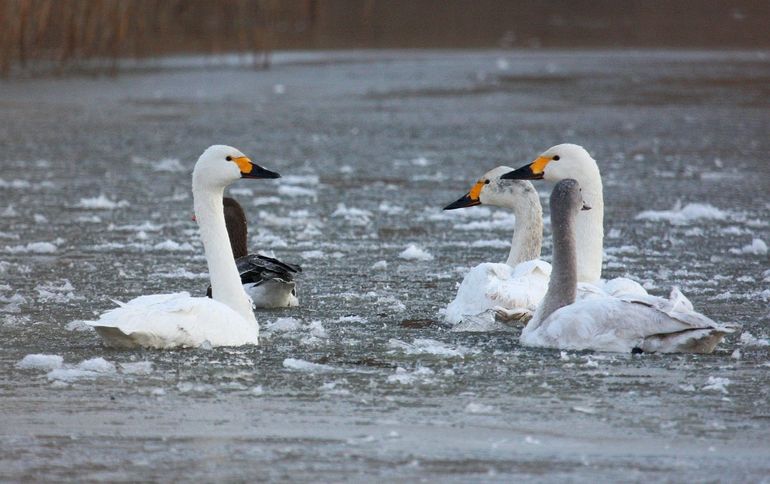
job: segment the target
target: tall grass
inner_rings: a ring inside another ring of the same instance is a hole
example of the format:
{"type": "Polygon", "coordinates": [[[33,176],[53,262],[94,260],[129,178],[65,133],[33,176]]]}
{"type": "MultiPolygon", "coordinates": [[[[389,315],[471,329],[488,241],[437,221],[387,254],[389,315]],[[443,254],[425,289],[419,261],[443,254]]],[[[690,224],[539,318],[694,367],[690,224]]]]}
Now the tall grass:
{"type": "Polygon", "coordinates": [[[281,22],[295,22],[311,17],[315,2],[311,0],[283,2],[279,0],[0,0],[0,73],[6,75],[13,70],[61,70],[82,67],[102,69],[114,73],[121,58],[143,58],[180,53],[219,53],[228,52],[251,53],[257,67],[269,64],[272,26],[281,22]]]}

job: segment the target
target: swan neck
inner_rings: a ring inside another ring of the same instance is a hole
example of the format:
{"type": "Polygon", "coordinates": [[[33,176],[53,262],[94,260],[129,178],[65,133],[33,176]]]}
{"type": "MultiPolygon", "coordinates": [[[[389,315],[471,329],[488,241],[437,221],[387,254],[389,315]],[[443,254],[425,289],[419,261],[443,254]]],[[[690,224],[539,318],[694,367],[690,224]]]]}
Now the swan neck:
{"type": "Polygon", "coordinates": [[[525,203],[513,207],[515,218],[514,233],[512,239],[510,252],[506,263],[513,267],[523,262],[535,259],[539,259],[541,252],[543,228],[542,223],[542,208],[536,193],[533,189],[534,199],[525,199],[525,203]]]}
{"type": "Polygon", "coordinates": [[[595,163],[577,179],[582,189],[583,200],[592,208],[586,211],[580,211],[575,218],[575,237],[578,249],[577,256],[577,281],[595,284],[601,279],[603,256],[603,240],[604,236],[603,223],[604,208],[602,180],[598,167],[595,163]]]}
{"type": "Polygon", "coordinates": [[[535,326],[542,322],[555,311],[576,301],[577,271],[575,225],[576,213],[567,213],[560,207],[551,207],[553,242],[552,270],[547,292],[533,319],[535,326]]]}
{"type": "Polygon", "coordinates": [[[214,187],[199,184],[194,176],[193,183],[194,208],[207,261],[212,289],[212,298],[230,307],[247,320],[257,323],[251,307],[251,303],[243,288],[235,262],[226,227],[222,197],[224,188],[214,187]]]}

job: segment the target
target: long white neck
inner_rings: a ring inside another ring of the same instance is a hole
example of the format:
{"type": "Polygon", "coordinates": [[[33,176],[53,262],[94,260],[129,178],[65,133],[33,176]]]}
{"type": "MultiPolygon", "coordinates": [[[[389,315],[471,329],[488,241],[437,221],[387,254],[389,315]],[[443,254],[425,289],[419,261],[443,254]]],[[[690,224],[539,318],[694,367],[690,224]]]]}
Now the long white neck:
{"type": "Polygon", "coordinates": [[[514,233],[512,239],[511,249],[506,263],[513,267],[522,262],[539,258],[541,253],[542,239],[543,235],[542,216],[542,208],[537,193],[532,189],[533,197],[519,199],[512,207],[515,217],[514,233]]]}
{"type": "Polygon", "coordinates": [[[196,219],[198,223],[208,265],[213,299],[225,304],[237,312],[248,321],[256,321],[250,301],[243,288],[233,255],[226,228],[222,201],[224,188],[214,188],[198,183],[194,176],[193,183],[194,207],[196,219]]]}
{"type": "Polygon", "coordinates": [[[596,283],[601,278],[603,257],[603,239],[604,235],[603,224],[604,207],[602,181],[598,167],[594,162],[591,167],[584,170],[581,176],[575,178],[581,186],[583,199],[591,208],[590,210],[578,212],[575,223],[575,235],[577,246],[577,282],[596,283]]]}

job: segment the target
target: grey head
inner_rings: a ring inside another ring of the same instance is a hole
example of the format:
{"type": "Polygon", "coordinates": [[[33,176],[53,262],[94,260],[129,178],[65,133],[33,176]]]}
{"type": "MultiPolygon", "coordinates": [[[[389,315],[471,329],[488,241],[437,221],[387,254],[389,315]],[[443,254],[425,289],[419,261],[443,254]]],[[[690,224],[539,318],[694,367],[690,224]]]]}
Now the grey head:
{"type": "Polygon", "coordinates": [[[557,183],[553,189],[550,198],[550,207],[552,218],[555,216],[561,220],[564,216],[576,214],[579,210],[589,210],[591,207],[583,200],[582,193],[579,183],[573,179],[564,179],[557,183]]]}

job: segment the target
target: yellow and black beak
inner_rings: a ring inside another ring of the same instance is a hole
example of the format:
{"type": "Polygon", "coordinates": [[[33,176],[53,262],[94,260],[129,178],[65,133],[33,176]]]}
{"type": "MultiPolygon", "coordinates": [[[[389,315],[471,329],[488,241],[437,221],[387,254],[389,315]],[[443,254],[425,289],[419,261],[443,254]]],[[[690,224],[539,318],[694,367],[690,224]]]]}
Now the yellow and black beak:
{"type": "Polygon", "coordinates": [[[282,175],[263,168],[253,163],[249,158],[244,156],[232,159],[238,166],[241,172],[241,178],[252,178],[271,179],[280,178],[282,175]]]}
{"type": "Polygon", "coordinates": [[[543,179],[545,167],[551,160],[551,158],[543,157],[541,156],[531,163],[501,176],[500,179],[534,180],[538,180],[543,179]]]}
{"type": "Polygon", "coordinates": [[[450,210],[475,206],[481,204],[480,199],[480,193],[484,185],[484,181],[480,181],[474,185],[468,193],[459,199],[446,206],[445,206],[443,210],[450,210]]]}

